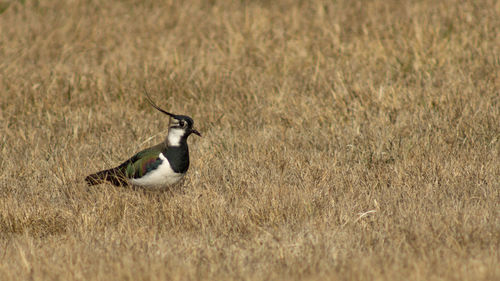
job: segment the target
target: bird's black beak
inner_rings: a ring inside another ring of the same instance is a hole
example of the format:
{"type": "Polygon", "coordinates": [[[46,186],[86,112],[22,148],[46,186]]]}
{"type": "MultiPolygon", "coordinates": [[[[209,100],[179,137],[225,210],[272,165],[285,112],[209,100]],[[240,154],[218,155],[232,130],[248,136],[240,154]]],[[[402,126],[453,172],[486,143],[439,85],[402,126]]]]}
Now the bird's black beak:
{"type": "Polygon", "coordinates": [[[191,133],[193,133],[201,137],[201,135],[197,130],[193,129],[191,129],[191,133]]]}

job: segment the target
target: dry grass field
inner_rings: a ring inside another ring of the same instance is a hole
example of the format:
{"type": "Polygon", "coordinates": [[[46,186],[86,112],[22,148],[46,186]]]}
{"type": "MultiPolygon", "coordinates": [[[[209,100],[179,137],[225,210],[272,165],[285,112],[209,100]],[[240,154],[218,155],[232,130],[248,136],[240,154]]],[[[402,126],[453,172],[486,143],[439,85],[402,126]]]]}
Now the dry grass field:
{"type": "Polygon", "coordinates": [[[376,0],[354,1],[102,1],[83,0],[65,1],[25,0],[0,4],[0,280],[500,280],[500,1],[489,0],[473,1],[394,1],[376,0]],[[169,121],[146,103],[142,87],[147,87],[154,100],[167,110],[192,116],[203,137],[190,137],[191,165],[184,182],[164,192],[149,192],[105,185],[87,187],[82,179],[90,173],[119,164],[139,150],[163,141],[169,121]]]}

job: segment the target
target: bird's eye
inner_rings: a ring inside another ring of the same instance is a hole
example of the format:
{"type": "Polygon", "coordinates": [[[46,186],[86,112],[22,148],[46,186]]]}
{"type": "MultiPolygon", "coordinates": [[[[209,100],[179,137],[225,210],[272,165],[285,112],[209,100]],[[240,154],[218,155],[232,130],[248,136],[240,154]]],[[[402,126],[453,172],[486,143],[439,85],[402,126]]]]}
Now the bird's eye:
{"type": "Polygon", "coordinates": [[[181,120],[179,122],[179,126],[181,127],[185,127],[186,126],[186,122],[181,120]]]}

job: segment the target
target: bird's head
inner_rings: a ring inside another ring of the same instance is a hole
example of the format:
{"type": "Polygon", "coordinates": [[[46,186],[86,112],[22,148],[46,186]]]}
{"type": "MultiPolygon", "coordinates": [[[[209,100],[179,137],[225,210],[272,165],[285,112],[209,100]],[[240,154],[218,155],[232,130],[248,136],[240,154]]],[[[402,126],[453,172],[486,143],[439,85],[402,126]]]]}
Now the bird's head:
{"type": "Polygon", "coordinates": [[[170,118],[169,130],[167,138],[169,146],[178,146],[182,139],[187,139],[187,137],[193,133],[199,136],[202,136],[198,131],[193,128],[194,121],[189,116],[179,115],[175,115],[170,118]]]}
{"type": "Polygon", "coordinates": [[[197,130],[193,128],[194,122],[191,117],[183,115],[179,115],[173,114],[162,109],[155,104],[151,99],[146,91],[147,100],[154,108],[170,117],[169,127],[167,139],[169,146],[179,146],[181,141],[182,140],[186,140],[188,136],[193,133],[201,137],[201,134],[197,130]]]}

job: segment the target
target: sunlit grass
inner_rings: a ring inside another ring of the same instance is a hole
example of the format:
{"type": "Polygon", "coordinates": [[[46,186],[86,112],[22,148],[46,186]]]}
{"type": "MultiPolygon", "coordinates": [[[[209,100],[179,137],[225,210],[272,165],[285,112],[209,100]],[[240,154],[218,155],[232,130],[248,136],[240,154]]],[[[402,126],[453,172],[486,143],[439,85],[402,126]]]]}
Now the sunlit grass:
{"type": "Polygon", "coordinates": [[[254,1],[226,2],[184,1],[168,3],[159,1],[37,1],[13,2],[0,16],[0,280],[99,280],[122,279],[145,280],[490,280],[500,279],[499,252],[500,238],[500,160],[499,49],[500,5],[494,1],[425,1],[411,2],[377,1],[282,1],[275,3],[254,1]],[[169,121],[149,106],[142,91],[146,85],[157,104],[173,112],[191,116],[203,138],[189,138],[191,165],[184,183],[160,194],[104,185],[87,187],[83,180],[86,175],[118,164],[140,150],[163,140],[169,121]]]}

